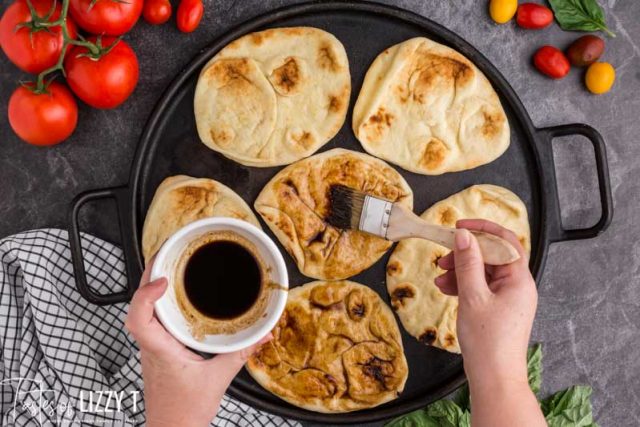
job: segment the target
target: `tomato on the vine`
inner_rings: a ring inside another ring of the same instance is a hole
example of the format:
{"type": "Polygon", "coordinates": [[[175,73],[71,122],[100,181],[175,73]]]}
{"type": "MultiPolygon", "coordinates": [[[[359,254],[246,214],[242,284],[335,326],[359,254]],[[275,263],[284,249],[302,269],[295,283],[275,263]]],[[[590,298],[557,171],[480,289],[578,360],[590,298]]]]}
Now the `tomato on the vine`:
{"type": "Polygon", "coordinates": [[[177,26],[180,31],[187,33],[192,32],[197,28],[204,13],[204,8],[202,0],[181,0],[178,7],[176,19],[177,21],[177,26]]]}
{"type": "Polygon", "coordinates": [[[87,40],[102,47],[107,51],[97,58],[92,57],[88,49],[82,46],[74,46],[65,58],[64,67],[68,84],[74,93],[87,104],[96,108],[115,108],[128,98],[135,88],[139,75],[139,67],[136,55],[132,48],[125,42],[112,37],[102,37],[100,41],[94,35],[87,40]]]}
{"type": "MultiPolygon", "coordinates": [[[[0,46],[11,62],[27,73],[36,74],[55,65],[60,55],[63,44],[62,30],[60,26],[46,28],[42,27],[31,29],[28,24],[33,20],[26,0],[15,0],[5,11],[0,21],[0,46]]],[[[30,0],[38,16],[44,18],[52,11],[53,0],[30,0]]],[[[66,26],[70,38],[76,38],[76,26],[71,19],[67,18],[66,26]]],[[[59,19],[61,9],[60,2],[57,2],[55,9],[49,18],[48,23],[59,19]]]]}
{"type": "Polygon", "coordinates": [[[145,0],[143,8],[143,16],[146,21],[151,24],[155,25],[159,25],[164,23],[168,21],[171,16],[172,12],[172,8],[171,3],[167,0],[145,0]]]}
{"type": "Polygon", "coordinates": [[[121,35],[127,32],[135,25],[141,14],[143,6],[143,0],[70,0],[69,9],[71,15],[79,27],[92,34],[116,36],[121,35]]]}
{"type": "Polygon", "coordinates": [[[44,146],[57,144],[69,137],[75,129],[77,122],[78,110],[76,102],[71,93],[65,86],[57,82],[52,82],[47,88],[45,93],[34,93],[32,84],[30,87],[21,86],[16,89],[10,98],[8,108],[9,123],[16,134],[25,141],[31,144],[44,146]]]}

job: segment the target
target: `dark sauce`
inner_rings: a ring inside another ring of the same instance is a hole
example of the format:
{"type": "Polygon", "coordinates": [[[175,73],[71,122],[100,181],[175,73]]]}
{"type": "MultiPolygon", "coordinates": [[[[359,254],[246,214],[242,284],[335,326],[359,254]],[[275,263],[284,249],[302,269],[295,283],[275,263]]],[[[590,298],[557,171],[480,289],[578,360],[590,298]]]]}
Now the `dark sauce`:
{"type": "Polygon", "coordinates": [[[187,297],[196,309],[206,316],[218,319],[232,319],[245,313],[257,300],[260,294],[262,282],[262,275],[260,265],[253,255],[243,246],[232,241],[219,240],[211,242],[197,249],[190,258],[186,266],[184,276],[184,284],[187,297]]]}

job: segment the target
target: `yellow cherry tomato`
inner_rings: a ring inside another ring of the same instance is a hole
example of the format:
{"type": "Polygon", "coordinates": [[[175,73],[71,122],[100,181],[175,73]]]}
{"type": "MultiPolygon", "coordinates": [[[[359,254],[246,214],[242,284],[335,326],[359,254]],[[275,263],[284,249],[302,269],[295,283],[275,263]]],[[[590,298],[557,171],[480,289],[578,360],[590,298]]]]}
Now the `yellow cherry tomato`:
{"type": "Polygon", "coordinates": [[[614,84],[615,78],[615,69],[611,64],[604,62],[595,62],[590,65],[586,72],[585,83],[588,90],[594,94],[602,94],[608,92],[614,84]]]}
{"type": "Polygon", "coordinates": [[[490,0],[489,7],[490,16],[495,22],[499,24],[503,24],[511,20],[515,14],[517,10],[518,4],[518,0],[490,0]]]}

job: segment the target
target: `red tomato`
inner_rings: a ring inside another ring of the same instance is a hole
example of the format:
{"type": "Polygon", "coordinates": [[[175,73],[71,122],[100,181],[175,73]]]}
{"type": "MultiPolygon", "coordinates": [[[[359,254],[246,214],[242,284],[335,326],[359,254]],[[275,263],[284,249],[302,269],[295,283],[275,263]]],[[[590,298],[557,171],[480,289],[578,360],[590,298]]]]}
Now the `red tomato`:
{"type": "Polygon", "coordinates": [[[548,8],[542,5],[534,3],[524,3],[518,6],[516,20],[520,27],[528,29],[539,29],[547,27],[553,20],[554,16],[552,11],[548,8]]]}
{"type": "Polygon", "coordinates": [[[70,12],[78,26],[87,31],[93,34],[114,36],[121,35],[129,31],[135,24],[139,18],[143,7],[143,0],[96,0],[93,5],[91,0],[70,0],[69,7],[70,12]]]}
{"type": "Polygon", "coordinates": [[[31,144],[43,146],[60,143],[72,134],[77,124],[78,110],[77,105],[70,91],[63,84],[56,82],[51,82],[45,94],[36,94],[26,87],[21,86],[16,89],[10,98],[8,108],[9,123],[16,134],[25,141],[31,144]]]}
{"type": "Polygon", "coordinates": [[[165,23],[170,17],[172,13],[172,8],[171,3],[167,0],[145,0],[142,14],[145,20],[150,24],[157,25],[165,23]]]}
{"type": "Polygon", "coordinates": [[[565,77],[568,73],[570,69],[570,65],[569,61],[562,51],[552,46],[547,45],[540,48],[534,55],[534,63],[537,69],[544,74],[552,78],[557,79],[565,77]]]}
{"type": "MultiPolygon", "coordinates": [[[[30,29],[25,27],[17,28],[19,24],[32,21],[29,8],[25,0],[15,0],[5,11],[0,22],[0,45],[10,61],[27,73],[37,74],[54,65],[58,59],[61,52],[63,42],[62,29],[58,26],[52,27],[48,30],[41,29],[30,34],[30,29]]],[[[46,16],[52,7],[52,0],[32,0],[31,2],[38,15],[42,17],[46,16]]],[[[67,21],[67,31],[72,38],[76,38],[76,27],[70,17],[67,21]]],[[[61,7],[61,2],[57,2],[55,11],[49,19],[50,22],[59,18],[61,7]]]]}
{"type": "MultiPolygon", "coordinates": [[[[87,56],[78,56],[87,53],[87,48],[79,46],[74,46],[65,59],[64,67],[68,84],[74,93],[83,101],[92,107],[105,109],[117,107],[131,95],[138,81],[139,73],[138,61],[135,53],[127,43],[120,40],[110,51],[96,60],[87,56]]],[[[117,39],[113,37],[102,37],[102,47],[108,47],[117,39]]],[[[93,36],[87,40],[95,43],[97,37],[93,36]]]]}
{"type": "Polygon", "coordinates": [[[198,26],[203,15],[204,8],[202,0],[181,0],[177,12],[177,26],[179,30],[186,33],[193,32],[198,26]]]}

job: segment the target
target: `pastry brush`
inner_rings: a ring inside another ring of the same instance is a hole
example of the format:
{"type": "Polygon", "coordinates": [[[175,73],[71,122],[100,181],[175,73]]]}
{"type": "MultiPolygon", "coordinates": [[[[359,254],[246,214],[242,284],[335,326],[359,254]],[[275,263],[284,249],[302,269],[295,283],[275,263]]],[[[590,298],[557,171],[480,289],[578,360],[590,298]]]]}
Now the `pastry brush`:
{"type": "MultiPolygon", "coordinates": [[[[397,241],[408,238],[420,238],[432,241],[450,249],[454,249],[454,240],[455,228],[447,227],[431,224],[422,219],[403,205],[375,197],[341,185],[331,186],[330,193],[331,210],[327,221],[336,228],[359,230],[392,241],[397,241]]],[[[508,264],[520,258],[518,251],[507,241],[497,236],[483,232],[471,231],[477,240],[485,263],[491,265],[501,265],[508,264]]]]}

